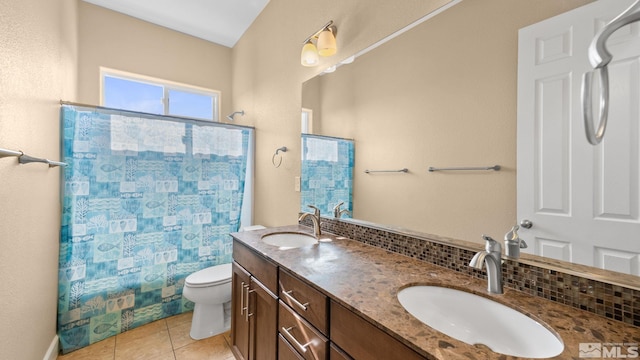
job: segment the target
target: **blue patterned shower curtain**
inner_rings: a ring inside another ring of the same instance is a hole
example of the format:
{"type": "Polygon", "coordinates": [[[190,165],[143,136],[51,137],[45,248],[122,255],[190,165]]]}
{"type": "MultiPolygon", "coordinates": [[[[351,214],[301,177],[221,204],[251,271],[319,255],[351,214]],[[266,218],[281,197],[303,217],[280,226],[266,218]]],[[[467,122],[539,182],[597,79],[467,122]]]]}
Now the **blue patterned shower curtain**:
{"type": "MultiPolygon", "coordinates": [[[[353,192],[353,175],[355,156],[354,140],[308,134],[302,134],[301,191],[301,212],[307,212],[311,211],[306,205],[314,205],[320,209],[322,215],[333,216],[333,207],[344,201],[342,208],[353,212],[352,204],[353,192]]],[[[346,213],[343,217],[352,217],[346,213]]]]}
{"type": "Polygon", "coordinates": [[[61,108],[63,160],[70,165],[65,168],[63,183],[63,204],[59,268],[58,336],[64,353],[74,350],[152,321],[191,310],[194,304],[181,296],[186,275],[203,268],[232,261],[232,242],[228,234],[238,230],[243,198],[252,129],[211,123],[119,111],[65,105],[61,108]]]}

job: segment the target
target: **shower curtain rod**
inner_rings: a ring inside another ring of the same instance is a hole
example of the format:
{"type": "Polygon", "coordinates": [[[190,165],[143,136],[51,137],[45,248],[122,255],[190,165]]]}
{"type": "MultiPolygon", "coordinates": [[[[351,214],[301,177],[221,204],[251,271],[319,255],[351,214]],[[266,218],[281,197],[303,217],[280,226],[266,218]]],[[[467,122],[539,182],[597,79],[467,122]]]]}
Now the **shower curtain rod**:
{"type": "Polygon", "coordinates": [[[127,113],[140,115],[146,117],[161,117],[173,119],[181,121],[192,122],[198,124],[212,125],[225,127],[230,128],[241,128],[255,130],[254,126],[237,125],[211,121],[187,117],[178,116],[172,115],[163,115],[137,111],[113,108],[100,106],[96,105],[73,102],[68,101],[60,100],[61,105],[75,106],[103,110],[110,111],[118,113],[127,113]]]}
{"type": "Polygon", "coordinates": [[[33,157],[25,154],[21,151],[17,151],[5,149],[0,148],[0,158],[5,157],[18,157],[19,164],[36,163],[45,163],[49,165],[49,167],[63,166],[67,166],[67,163],[62,162],[54,161],[47,159],[33,157]]]}

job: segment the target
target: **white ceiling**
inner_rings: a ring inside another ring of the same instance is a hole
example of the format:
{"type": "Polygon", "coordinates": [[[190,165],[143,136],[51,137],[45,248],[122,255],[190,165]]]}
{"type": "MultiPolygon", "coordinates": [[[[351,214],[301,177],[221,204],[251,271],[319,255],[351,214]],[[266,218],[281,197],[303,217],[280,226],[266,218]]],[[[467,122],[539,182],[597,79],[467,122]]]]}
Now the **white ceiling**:
{"type": "Polygon", "coordinates": [[[228,47],[233,47],[242,35],[269,2],[269,0],[84,0],[84,1],[122,13],[165,27],[228,47]]]}

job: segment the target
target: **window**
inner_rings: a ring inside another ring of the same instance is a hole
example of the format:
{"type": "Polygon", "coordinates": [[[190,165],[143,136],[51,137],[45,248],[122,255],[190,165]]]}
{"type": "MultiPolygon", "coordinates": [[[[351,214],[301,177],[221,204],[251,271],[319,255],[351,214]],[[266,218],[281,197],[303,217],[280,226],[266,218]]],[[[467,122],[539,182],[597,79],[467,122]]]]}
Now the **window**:
{"type": "Polygon", "coordinates": [[[312,109],[302,108],[301,127],[301,133],[305,134],[309,134],[313,133],[313,121],[312,123],[313,115],[313,111],[312,109]]]}
{"type": "Polygon", "coordinates": [[[102,106],[112,108],[143,112],[162,115],[169,115],[194,118],[215,121],[219,121],[219,111],[220,91],[206,89],[123,72],[107,69],[101,69],[102,91],[102,106]]]}

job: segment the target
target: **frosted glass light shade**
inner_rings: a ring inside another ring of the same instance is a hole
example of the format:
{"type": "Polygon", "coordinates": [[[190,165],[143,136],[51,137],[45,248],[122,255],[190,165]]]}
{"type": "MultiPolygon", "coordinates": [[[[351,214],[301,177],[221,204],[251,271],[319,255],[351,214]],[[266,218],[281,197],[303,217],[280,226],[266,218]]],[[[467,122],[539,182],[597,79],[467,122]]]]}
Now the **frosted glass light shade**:
{"type": "Polygon", "coordinates": [[[318,52],[316,47],[313,43],[309,41],[303,47],[301,53],[301,64],[304,66],[314,66],[319,63],[319,59],[318,52]]]}
{"type": "Polygon", "coordinates": [[[336,39],[331,30],[327,28],[320,33],[318,37],[317,46],[319,55],[324,56],[331,56],[335,54],[337,50],[336,39]]]}

